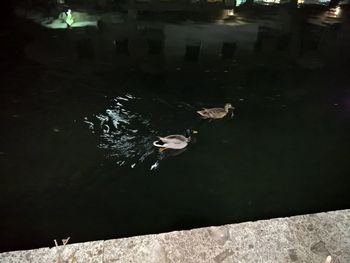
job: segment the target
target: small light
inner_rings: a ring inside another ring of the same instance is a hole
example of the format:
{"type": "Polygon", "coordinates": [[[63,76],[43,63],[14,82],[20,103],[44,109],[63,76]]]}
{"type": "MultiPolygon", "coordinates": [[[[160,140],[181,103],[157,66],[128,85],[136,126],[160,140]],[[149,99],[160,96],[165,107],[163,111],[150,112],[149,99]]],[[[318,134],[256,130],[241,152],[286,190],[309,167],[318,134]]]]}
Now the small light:
{"type": "Polygon", "coordinates": [[[76,21],[74,21],[74,18],[72,14],[71,9],[68,9],[66,13],[65,23],[66,21],[66,23],[69,27],[73,25],[72,24],[76,21]]]}
{"type": "Polygon", "coordinates": [[[341,10],[340,6],[338,6],[336,7],[334,12],[335,16],[338,16],[340,14],[341,10]]]}

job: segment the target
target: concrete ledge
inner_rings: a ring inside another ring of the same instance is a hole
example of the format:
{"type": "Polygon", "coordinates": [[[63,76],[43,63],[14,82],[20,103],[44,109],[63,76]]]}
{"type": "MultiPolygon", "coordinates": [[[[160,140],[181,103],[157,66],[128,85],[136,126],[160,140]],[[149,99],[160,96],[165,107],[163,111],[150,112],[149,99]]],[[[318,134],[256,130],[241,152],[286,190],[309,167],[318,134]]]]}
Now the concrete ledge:
{"type": "Polygon", "coordinates": [[[350,209],[332,212],[306,215],[287,218],[281,218],[213,227],[209,227],[185,231],[178,231],[154,235],[139,236],[112,240],[88,242],[50,248],[43,248],[32,250],[0,253],[0,262],[4,263],[13,262],[41,262],[45,263],[82,262],[138,262],[142,263],[199,262],[259,262],[263,263],[274,262],[290,262],[325,263],[328,256],[328,263],[350,263],[350,209]]]}

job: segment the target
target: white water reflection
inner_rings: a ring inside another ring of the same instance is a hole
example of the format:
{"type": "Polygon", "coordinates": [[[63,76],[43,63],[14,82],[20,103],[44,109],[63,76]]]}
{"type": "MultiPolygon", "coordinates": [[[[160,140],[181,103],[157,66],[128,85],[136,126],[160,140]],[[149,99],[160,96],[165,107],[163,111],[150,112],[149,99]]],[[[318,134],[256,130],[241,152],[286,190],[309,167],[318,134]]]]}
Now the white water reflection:
{"type": "MultiPolygon", "coordinates": [[[[120,96],[113,99],[107,109],[100,113],[95,114],[90,117],[85,117],[84,120],[92,134],[99,137],[98,148],[105,150],[107,158],[112,159],[119,166],[124,166],[133,169],[143,162],[148,166],[146,169],[152,171],[159,170],[160,162],[169,157],[173,157],[183,153],[187,149],[175,150],[168,150],[160,153],[153,145],[153,142],[162,132],[153,128],[150,120],[146,118],[138,112],[149,112],[148,111],[139,109],[145,106],[141,99],[134,97],[128,93],[125,96],[120,96]],[[132,108],[138,108],[137,112],[132,108]]],[[[194,111],[192,106],[186,103],[182,103],[177,106],[179,108],[187,108],[191,111],[194,111]]],[[[162,103],[163,107],[165,102],[159,99],[153,99],[153,104],[162,103]]]]}
{"type": "Polygon", "coordinates": [[[157,169],[159,165],[159,161],[156,161],[150,168],[151,171],[157,169]]]}
{"type": "Polygon", "coordinates": [[[117,165],[122,166],[128,166],[133,168],[139,163],[145,161],[147,157],[154,153],[154,148],[152,144],[156,133],[152,128],[149,120],[145,119],[146,118],[139,113],[128,109],[138,99],[127,93],[126,95],[117,97],[111,101],[111,104],[104,112],[94,115],[90,118],[86,117],[84,121],[92,132],[99,135],[100,140],[98,147],[106,150],[106,157],[115,159],[117,165]]]}

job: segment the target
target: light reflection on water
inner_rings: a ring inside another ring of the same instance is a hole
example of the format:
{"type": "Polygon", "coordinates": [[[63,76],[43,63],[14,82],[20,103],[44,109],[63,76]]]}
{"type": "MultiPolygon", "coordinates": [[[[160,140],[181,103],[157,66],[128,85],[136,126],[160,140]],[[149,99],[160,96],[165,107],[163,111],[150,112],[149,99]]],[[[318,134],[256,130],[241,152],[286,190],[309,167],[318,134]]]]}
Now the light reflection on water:
{"type": "Polygon", "coordinates": [[[127,104],[138,99],[127,93],[123,98],[121,96],[114,98],[109,106],[104,112],[96,114],[91,117],[85,117],[84,123],[88,124],[88,128],[95,134],[98,134],[100,141],[97,147],[106,150],[106,157],[115,159],[117,165],[122,166],[126,165],[134,168],[138,163],[143,162],[154,152],[153,142],[156,133],[147,119],[139,113],[130,110],[126,108],[127,104]]]}
{"type": "MultiPolygon", "coordinates": [[[[152,171],[158,169],[162,160],[180,155],[187,149],[175,150],[167,150],[163,152],[153,146],[153,143],[159,135],[178,133],[170,130],[155,129],[155,125],[150,118],[145,117],[147,110],[142,114],[131,109],[136,107],[140,112],[139,105],[144,99],[135,97],[129,94],[110,99],[110,104],[103,112],[94,114],[90,117],[85,117],[84,121],[93,136],[98,136],[99,140],[97,147],[105,151],[105,157],[114,161],[117,166],[124,166],[134,168],[141,163],[145,163],[146,169],[152,171]]],[[[182,114],[188,115],[188,112],[194,112],[194,107],[184,102],[175,103],[177,106],[172,105],[160,98],[152,98],[152,103],[156,108],[163,107],[168,107],[173,110],[175,108],[179,110],[178,114],[182,114]]],[[[166,113],[164,118],[160,117],[163,123],[166,127],[171,122],[172,114],[166,113]]],[[[191,143],[195,143],[196,139],[194,137],[191,143]]]]}

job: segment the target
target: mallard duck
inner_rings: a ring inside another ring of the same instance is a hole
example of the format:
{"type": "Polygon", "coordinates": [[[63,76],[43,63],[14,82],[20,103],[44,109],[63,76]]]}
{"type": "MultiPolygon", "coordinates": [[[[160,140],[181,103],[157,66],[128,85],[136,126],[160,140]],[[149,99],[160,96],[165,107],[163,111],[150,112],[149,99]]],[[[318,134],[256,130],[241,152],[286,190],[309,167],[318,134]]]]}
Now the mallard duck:
{"type": "Polygon", "coordinates": [[[191,135],[198,132],[187,129],[185,135],[169,135],[165,137],[158,137],[159,139],[158,141],[154,141],[153,144],[156,147],[158,147],[164,150],[165,149],[177,149],[175,150],[183,149],[186,147],[191,140],[191,135]]]}
{"type": "Polygon", "coordinates": [[[201,115],[203,119],[218,119],[222,118],[226,116],[230,109],[234,109],[234,108],[230,103],[226,103],[224,107],[225,108],[202,108],[204,109],[196,112],[201,115]]]}

